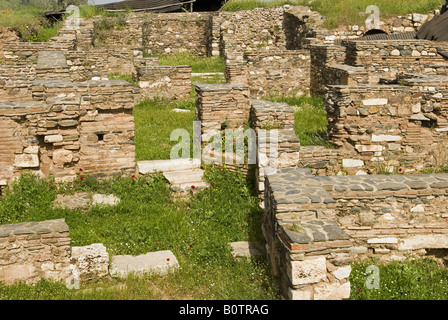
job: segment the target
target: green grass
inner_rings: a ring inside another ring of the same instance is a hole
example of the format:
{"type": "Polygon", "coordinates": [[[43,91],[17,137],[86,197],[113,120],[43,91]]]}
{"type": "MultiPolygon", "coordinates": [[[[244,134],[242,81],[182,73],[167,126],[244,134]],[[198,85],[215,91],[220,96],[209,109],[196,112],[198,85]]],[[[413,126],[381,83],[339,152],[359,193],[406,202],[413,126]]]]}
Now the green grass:
{"type": "Polygon", "coordinates": [[[136,147],[136,160],[153,160],[170,159],[170,154],[172,147],[179,143],[176,141],[170,141],[171,132],[176,129],[185,129],[189,132],[190,138],[190,145],[192,149],[193,129],[193,123],[195,116],[195,102],[193,98],[186,101],[180,100],[170,101],[161,99],[147,100],[141,102],[134,107],[133,112],[136,128],[136,134],[134,139],[136,147]],[[181,113],[171,112],[175,108],[190,110],[190,112],[181,113]]]}
{"type": "Polygon", "coordinates": [[[128,74],[123,74],[116,72],[115,73],[109,74],[108,77],[109,80],[123,80],[128,82],[134,85],[136,85],[135,81],[134,80],[132,75],[128,74]]]}
{"type": "Polygon", "coordinates": [[[89,284],[81,282],[81,290],[67,290],[63,284],[44,281],[33,287],[20,284],[10,287],[0,285],[0,299],[160,299],[164,298],[181,299],[277,299],[278,295],[272,284],[266,259],[248,260],[236,260],[231,256],[229,242],[251,239],[257,241],[261,239],[261,211],[256,197],[242,176],[217,167],[212,167],[206,170],[204,177],[207,181],[214,183],[212,187],[192,194],[190,199],[173,201],[167,184],[160,175],[140,177],[120,177],[101,181],[85,176],[76,183],[57,186],[50,180],[37,178],[29,174],[22,175],[0,201],[0,222],[5,223],[65,218],[69,228],[73,247],[102,242],[107,248],[110,255],[119,254],[135,255],[162,250],[172,250],[182,267],[171,276],[146,276],[142,278],[131,278],[125,281],[107,280],[89,284]],[[116,207],[96,206],[85,212],[52,207],[52,203],[57,193],[71,194],[78,191],[112,193],[122,199],[116,207]]]}
{"type": "Polygon", "coordinates": [[[197,56],[188,52],[183,52],[175,54],[167,55],[158,55],[159,60],[161,65],[169,65],[173,66],[180,65],[188,65],[192,67],[192,73],[205,73],[220,72],[224,72],[225,62],[224,58],[218,56],[208,57],[203,57],[197,56]]]}
{"type": "Polygon", "coordinates": [[[50,8],[43,3],[39,3],[35,2],[34,4],[26,5],[22,5],[21,2],[10,0],[8,1],[4,0],[0,0],[0,26],[9,27],[16,31],[22,41],[29,42],[47,42],[51,38],[57,35],[58,31],[61,27],[63,23],[51,23],[44,18],[43,13],[50,8]]]}
{"type": "Polygon", "coordinates": [[[306,5],[311,7],[315,11],[326,17],[324,26],[331,29],[344,25],[364,24],[368,16],[365,12],[368,5],[375,5],[379,7],[380,11],[380,19],[384,19],[395,16],[413,13],[426,13],[436,9],[440,9],[444,1],[442,0],[399,0],[395,1],[383,0],[334,0],[330,2],[327,0],[276,0],[269,2],[265,2],[261,0],[229,0],[222,8],[223,11],[231,11],[248,10],[256,8],[265,8],[282,6],[286,4],[297,5],[306,5]]]}
{"type": "Polygon", "coordinates": [[[294,112],[295,122],[295,132],[300,141],[301,145],[305,146],[310,145],[322,145],[328,147],[332,147],[332,146],[327,137],[327,128],[328,124],[326,111],[323,103],[323,99],[319,97],[311,97],[304,95],[299,97],[279,96],[275,96],[265,97],[266,100],[277,102],[284,102],[289,104],[292,108],[294,112]]]}
{"type": "Polygon", "coordinates": [[[448,269],[445,267],[439,267],[435,261],[427,258],[425,259],[420,258],[415,260],[408,260],[404,262],[392,262],[385,264],[378,264],[374,262],[365,261],[351,264],[352,272],[349,279],[351,284],[351,300],[448,300],[448,269]],[[368,289],[365,282],[372,273],[366,273],[366,270],[369,265],[376,265],[379,269],[379,289],[368,289]]]}

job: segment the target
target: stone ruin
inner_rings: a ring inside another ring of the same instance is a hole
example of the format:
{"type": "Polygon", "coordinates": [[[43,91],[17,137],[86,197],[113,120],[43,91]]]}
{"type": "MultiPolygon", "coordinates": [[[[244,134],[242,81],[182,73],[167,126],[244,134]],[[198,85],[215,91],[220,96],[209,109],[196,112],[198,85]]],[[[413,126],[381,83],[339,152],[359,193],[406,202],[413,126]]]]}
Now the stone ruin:
{"type": "MultiPolygon", "coordinates": [[[[273,155],[268,147],[269,139],[259,140],[255,173],[257,188],[264,202],[263,233],[267,243],[266,250],[273,274],[278,281],[282,295],[286,299],[347,299],[350,295],[350,263],[356,259],[377,257],[384,261],[405,259],[409,255],[447,257],[447,209],[448,173],[421,174],[423,169],[443,167],[448,157],[443,147],[447,138],[448,117],[445,111],[447,96],[447,63],[438,52],[447,50],[447,43],[409,38],[374,40],[362,37],[368,30],[358,26],[345,27],[335,31],[322,29],[321,17],[307,7],[286,7],[236,12],[155,14],[129,14],[120,27],[104,28],[110,18],[95,17],[92,21],[82,19],[79,30],[64,29],[48,43],[5,43],[0,46],[0,106],[1,138],[0,177],[4,185],[21,171],[28,170],[47,176],[52,174],[59,180],[72,179],[81,168],[91,175],[106,176],[121,172],[135,172],[133,105],[141,99],[159,96],[174,99],[186,99],[191,91],[191,66],[160,66],[157,58],[146,58],[147,54],[193,51],[197,55],[221,55],[226,59],[225,76],[227,84],[192,84],[196,92],[196,120],[201,121],[203,137],[209,129],[242,128],[247,120],[258,136],[261,129],[276,128],[278,149],[273,155]],[[289,105],[262,100],[266,95],[297,95],[310,94],[324,96],[329,124],[329,139],[336,147],[302,146],[294,131],[294,112],[289,105]],[[135,86],[125,81],[107,79],[114,72],[133,75],[135,86]],[[274,164],[278,170],[273,173],[265,170],[274,164]]],[[[21,234],[22,225],[4,226],[0,230],[0,248],[9,259],[21,248],[41,248],[51,256],[46,264],[36,262],[30,253],[27,266],[17,262],[26,278],[51,277],[64,278],[69,255],[68,228],[57,229],[59,222],[29,223],[21,234]],[[35,241],[31,246],[22,241],[35,241]]],[[[413,33],[433,15],[411,15],[392,19],[382,27],[387,32],[413,33]]],[[[16,262],[2,259],[1,279],[9,279],[16,262]]],[[[246,163],[229,166],[249,170],[246,163]]]]}

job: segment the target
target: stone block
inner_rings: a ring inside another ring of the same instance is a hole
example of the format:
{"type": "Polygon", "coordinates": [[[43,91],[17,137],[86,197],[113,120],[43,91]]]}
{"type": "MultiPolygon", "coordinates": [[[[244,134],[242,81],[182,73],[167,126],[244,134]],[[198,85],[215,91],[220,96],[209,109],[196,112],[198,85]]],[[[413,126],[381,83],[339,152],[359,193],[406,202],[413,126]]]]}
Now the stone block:
{"type": "Polygon", "coordinates": [[[431,249],[448,249],[448,236],[441,234],[426,234],[424,235],[417,235],[402,239],[401,242],[398,246],[398,250],[408,250],[431,249]]]}
{"type": "Polygon", "coordinates": [[[172,270],[177,269],[179,266],[177,259],[171,251],[166,250],[164,251],[153,252],[138,256],[122,255],[113,256],[112,259],[109,271],[112,277],[125,278],[131,273],[137,275],[143,275],[148,273],[165,274],[172,270]]]}
{"type": "Polygon", "coordinates": [[[58,165],[62,165],[64,164],[71,163],[73,160],[73,154],[71,151],[63,149],[58,149],[53,151],[53,162],[58,165]]]}
{"type": "Polygon", "coordinates": [[[335,283],[320,283],[314,286],[314,300],[339,300],[348,299],[350,296],[350,282],[347,282],[343,284],[335,283]]]}
{"type": "Polygon", "coordinates": [[[362,167],[364,165],[364,161],[355,159],[343,159],[342,162],[343,167],[349,168],[354,167],[362,167]]]}
{"type": "Polygon", "coordinates": [[[37,154],[21,154],[15,156],[14,165],[15,166],[21,168],[34,168],[39,167],[39,158],[37,154]]]}
{"type": "Polygon", "coordinates": [[[314,257],[306,258],[302,261],[292,261],[287,264],[287,273],[292,284],[293,285],[302,285],[306,284],[317,283],[326,279],[327,270],[326,265],[326,258],[323,256],[314,257]]]}
{"type": "Polygon", "coordinates": [[[108,275],[109,263],[109,255],[104,244],[99,243],[86,246],[78,247],[72,247],[71,259],[71,263],[77,266],[80,274],[81,280],[86,280],[104,277],[104,276],[108,275]]]}

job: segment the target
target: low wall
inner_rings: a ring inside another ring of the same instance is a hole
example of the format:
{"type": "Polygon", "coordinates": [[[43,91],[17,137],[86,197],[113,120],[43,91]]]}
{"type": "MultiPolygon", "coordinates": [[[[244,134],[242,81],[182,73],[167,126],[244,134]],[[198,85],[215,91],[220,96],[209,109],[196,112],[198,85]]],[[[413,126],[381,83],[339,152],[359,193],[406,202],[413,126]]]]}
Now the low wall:
{"type": "Polygon", "coordinates": [[[137,66],[136,73],[137,83],[140,88],[140,92],[139,99],[154,99],[155,97],[186,100],[190,97],[191,89],[191,76],[192,70],[190,66],[176,66],[152,65],[137,66]]]}
{"type": "Polygon", "coordinates": [[[257,165],[255,170],[256,184],[260,198],[264,198],[264,187],[265,175],[272,174],[279,168],[295,167],[299,159],[300,142],[295,134],[294,123],[294,115],[293,111],[289,105],[285,103],[278,103],[261,100],[251,100],[250,123],[256,134],[257,148],[257,165]]]}
{"type": "Polygon", "coordinates": [[[125,81],[106,81],[75,83],[65,80],[42,80],[33,82],[33,93],[34,101],[0,103],[0,121],[5,134],[14,133],[1,139],[0,148],[6,152],[0,157],[1,167],[0,173],[1,179],[10,179],[24,171],[34,171],[47,176],[52,174],[57,181],[75,178],[81,168],[87,174],[100,177],[123,173],[135,173],[135,147],[132,140],[135,132],[132,110],[134,103],[134,87],[125,81]]]}
{"type": "Polygon", "coordinates": [[[275,175],[266,176],[265,201],[265,211],[263,221],[263,232],[268,243],[268,252],[274,274],[279,280],[283,295],[290,299],[347,299],[350,295],[350,286],[348,279],[350,272],[349,263],[354,260],[376,257],[383,261],[405,259],[408,255],[421,256],[429,255],[438,257],[446,251],[448,244],[446,236],[448,232],[446,202],[448,174],[412,175],[323,176],[313,176],[308,169],[291,168],[279,170],[275,175]]]}
{"type": "Polygon", "coordinates": [[[6,284],[12,284],[17,281],[22,281],[28,284],[32,284],[36,283],[41,279],[64,280],[70,275],[70,258],[71,252],[68,226],[63,219],[38,222],[29,222],[14,224],[6,224],[0,225],[0,281],[6,284]]]}
{"type": "Polygon", "coordinates": [[[163,14],[151,14],[148,18],[144,20],[143,27],[143,46],[146,53],[151,54],[157,54],[176,53],[186,51],[191,52],[200,56],[211,55],[211,48],[210,44],[212,36],[212,25],[210,13],[165,13],[163,14]]]}
{"type": "Polygon", "coordinates": [[[227,63],[225,75],[227,83],[243,83],[249,85],[252,97],[261,97],[267,95],[296,95],[298,96],[309,93],[310,61],[309,51],[305,50],[289,50],[291,51],[248,52],[244,53],[244,61],[235,65],[227,63]]]}

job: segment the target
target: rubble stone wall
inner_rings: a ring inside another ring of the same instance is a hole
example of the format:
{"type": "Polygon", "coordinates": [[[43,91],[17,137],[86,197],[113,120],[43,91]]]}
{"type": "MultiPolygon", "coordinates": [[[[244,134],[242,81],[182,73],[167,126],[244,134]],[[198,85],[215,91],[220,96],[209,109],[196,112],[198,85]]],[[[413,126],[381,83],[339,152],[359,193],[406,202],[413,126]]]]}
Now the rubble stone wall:
{"type": "Polygon", "coordinates": [[[15,283],[17,281],[22,281],[28,284],[35,284],[41,279],[64,280],[70,275],[70,258],[71,252],[68,226],[63,219],[58,219],[39,222],[27,222],[15,224],[4,224],[0,226],[0,281],[8,285],[15,283]]]}

